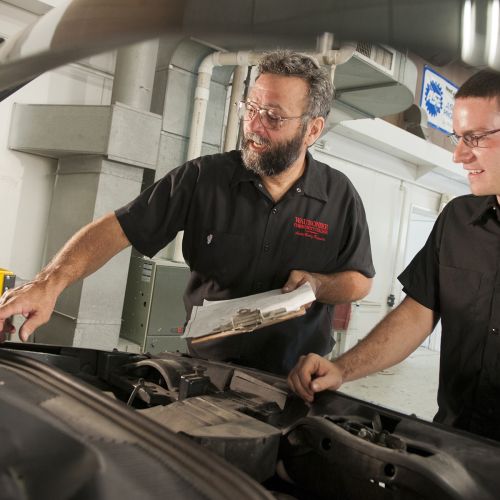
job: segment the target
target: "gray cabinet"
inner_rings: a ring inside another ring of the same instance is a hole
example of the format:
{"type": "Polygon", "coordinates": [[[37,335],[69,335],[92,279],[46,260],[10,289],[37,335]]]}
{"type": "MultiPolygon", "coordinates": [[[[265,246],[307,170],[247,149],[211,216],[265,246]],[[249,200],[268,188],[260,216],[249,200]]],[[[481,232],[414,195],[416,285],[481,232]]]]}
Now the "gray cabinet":
{"type": "Polygon", "coordinates": [[[184,328],[186,315],[183,300],[183,294],[189,278],[190,271],[187,265],[161,259],[151,259],[135,254],[132,255],[125,296],[120,336],[141,346],[141,352],[159,353],[165,351],[176,351],[187,352],[186,342],[181,338],[184,328]]]}

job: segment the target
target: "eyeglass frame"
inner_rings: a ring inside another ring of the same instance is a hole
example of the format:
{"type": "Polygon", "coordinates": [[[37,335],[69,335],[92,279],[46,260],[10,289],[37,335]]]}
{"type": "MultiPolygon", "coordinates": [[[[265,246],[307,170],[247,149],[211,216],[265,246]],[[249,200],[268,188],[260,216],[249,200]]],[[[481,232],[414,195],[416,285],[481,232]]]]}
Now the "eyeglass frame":
{"type": "Polygon", "coordinates": [[[311,115],[308,113],[304,113],[300,116],[286,117],[272,114],[273,108],[266,108],[258,106],[255,102],[241,100],[235,103],[237,109],[238,115],[240,120],[247,121],[251,121],[258,115],[261,123],[266,129],[271,130],[278,130],[282,128],[284,122],[290,120],[296,119],[300,119],[311,115]],[[263,121],[262,117],[264,113],[272,119],[278,120],[278,125],[274,128],[266,126],[263,121]],[[242,115],[241,117],[239,113],[248,111],[247,106],[255,108],[255,113],[251,118],[245,119],[242,115]]]}
{"type": "Polygon", "coordinates": [[[475,148],[488,147],[479,145],[480,141],[486,137],[495,133],[500,132],[500,128],[498,129],[489,130],[481,134],[465,134],[461,136],[457,134],[453,133],[447,136],[453,145],[457,146],[462,138],[465,145],[470,148],[475,148]]]}

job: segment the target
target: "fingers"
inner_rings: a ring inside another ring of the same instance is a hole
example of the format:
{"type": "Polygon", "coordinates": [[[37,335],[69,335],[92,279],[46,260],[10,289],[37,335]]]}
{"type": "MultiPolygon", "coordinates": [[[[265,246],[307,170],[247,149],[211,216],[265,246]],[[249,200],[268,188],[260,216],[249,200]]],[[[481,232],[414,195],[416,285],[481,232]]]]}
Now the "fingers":
{"type": "Polygon", "coordinates": [[[22,342],[27,342],[31,334],[33,333],[34,329],[31,328],[26,326],[27,322],[25,322],[19,331],[19,336],[22,342]]]}
{"type": "Polygon", "coordinates": [[[335,390],[339,388],[341,384],[338,377],[335,373],[329,371],[326,375],[315,378],[311,383],[311,389],[314,393],[319,392],[326,390],[335,390]]]}
{"type": "Polygon", "coordinates": [[[36,328],[47,322],[54,307],[55,299],[49,301],[48,294],[43,290],[39,290],[31,283],[23,286],[6,292],[0,299],[0,331],[4,341],[6,333],[15,333],[15,328],[12,324],[11,317],[15,315],[22,315],[26,320],[21,327],[19,331],[19,337],[23,342],[27,341],[36,328]]]}
{"type": "Polygon", "coordinates": [[[312,402],[314,398],[314,393],[311,389],[309,383],[304,383],[299,375],[298,371],[292,371],[288,376],[288,384],[291,390],[296,393],[299,397],[308,402],[312,402]]]}
{"type": "Polygon", "coordinates": [[[36,311],[32,311],[34,312],[28,314],[22,313],[27,318],[19,330],[19,336],[22,341],[26,342],[35,330],[40,326],[44,324],[50,319],[50,315],[44,315],[36,311]]]}
{"type": "Polygon", "coordinates": [[[288,376],[288,383],[291,389],[300,397],[306,401],[311,402],[314,400],[314,393],[329,389],[337,389],[342,384],[342,378],[340,370],[335,364],[316,354],[310,354],[306,356],[301,356],[297,364],[288,376]]]}
{"type": "MultiPolygon", "coordinates": [[[[287,281],[282,288],[282,292],[286,293],[294,290],[300,286],[306,281],[310,281],[308,278],[310,277],[309,273],[302,271],[297,270],[293,270],[290,274],[287,281]]],[[[314,291],[314,286],[313,289],[314,291]]]]}
{"type": "Polygon", "coordinates": [[[13,333],[15,333],[15,328],[12,323],[12,318],[7,318],[0,327],[0,343],[5,342],[3,341],[9,340],[9,335],[13,333]]]}
{"type": "Polygon", "coordinates": [[[312,402],[314,398],[314,392],[311,385],[311,382],[317,371],[318,367],[318,356],[314,354],[308,354],[310,355],[300,357],[297,365],[293,368],[288,377],[288,382],[290,387],[298,396],[307,401],[312,402]]]}
{"type": "MultiPolygon", "coordinates": [[[[15,307],[11,304],[6,304],[3,302],[0,306],[0,332],[7,333],[14,333],[15,329],[12,323],[12,315],[16,314],[15,307]]],[[[1,297],[2,302],[4,299],[5,295],[1,297]]]]}
{"type": "Polygon", "coordinates": [[[7,334],[10,334],[15,333],[15,328],[12,322],[12,317],[8,317],[4,322],[3,327],[3,332],[7,334]]]}

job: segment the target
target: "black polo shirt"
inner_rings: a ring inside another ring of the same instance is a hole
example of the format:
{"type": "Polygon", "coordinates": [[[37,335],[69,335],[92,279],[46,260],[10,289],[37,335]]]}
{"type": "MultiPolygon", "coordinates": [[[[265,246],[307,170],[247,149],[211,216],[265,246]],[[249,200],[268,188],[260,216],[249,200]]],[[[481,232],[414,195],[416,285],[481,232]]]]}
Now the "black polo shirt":
{"type": "MultiPolygon", "coordinates": [[[[244,168],[239,151],[202,157],[173,170],[127,205],[115,212],[128,240],[141,253],[151,257],[172,240],[179,231],[184,230],[183,255],[191,270],[191,276],[184,297],[188,318],[193,305],[201,305],[204,299],[215,300],[235,298],[282,287],[293,269],[322,273],[356,270],[369,277],[374,276],[368,232],[363,206],[359,196],[345,175],[315,160],[308,154],[305,173],[278,203],[274,203],[258,176],[244,168]]],[[[276,373],[287,373],[294,365],[300,355],[312,352],[326,354],[331,348],[331,307],[315,302],[305,316],[250,333],[190,345],[190,352],[201,357],[235,362],[276,373]]]]}
{"type": "Polygon", "coordinates": [[[434,420],[500,440],[500,212],[496,197],[467,195],[451,200],[439,216],[425,245],[399,277],[406,293],[421,304],[441,314],[442,332],[438,400],[439,410],[434,420]]]}

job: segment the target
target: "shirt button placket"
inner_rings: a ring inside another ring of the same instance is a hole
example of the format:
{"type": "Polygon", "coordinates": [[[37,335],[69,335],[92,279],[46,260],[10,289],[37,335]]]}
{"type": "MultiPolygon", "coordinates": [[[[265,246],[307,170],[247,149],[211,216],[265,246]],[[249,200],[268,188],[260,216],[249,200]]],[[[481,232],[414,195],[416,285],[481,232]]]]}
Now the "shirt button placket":
{"type": "MultiPolygon", "coordinates": [[[[264,242],[263,249],[264,252],[269,252],[269,251],[271,247],[270,241],[269,240],[264,242]]],[[[278,209],[275,205],[271,210],[271,215],[275,215],[278,213],[278,209]]]]}

